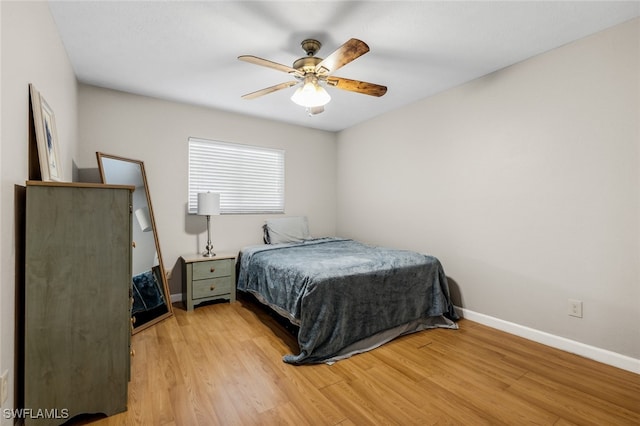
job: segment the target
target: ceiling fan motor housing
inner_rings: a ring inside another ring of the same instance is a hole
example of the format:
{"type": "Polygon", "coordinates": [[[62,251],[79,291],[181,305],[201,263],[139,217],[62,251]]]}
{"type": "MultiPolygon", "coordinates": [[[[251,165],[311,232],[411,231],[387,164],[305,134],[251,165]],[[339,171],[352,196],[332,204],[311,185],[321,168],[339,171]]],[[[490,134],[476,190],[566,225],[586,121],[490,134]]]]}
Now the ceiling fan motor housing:
{"type": "Polygon", "coordinates": [[[300,71],[306,74],[309,73],[315,73],[316,69],[316,65],[320,63],[324,59],[313,56],[318,52],[322,45],[318,40],[312,39],[305,39],[301,44],[302,49],[307,53],[307,57],[300,58],[294,62],[292,68],[300,71]]]}
{"type": "Polygon", "coordinates": [[[322,62],[322,58],[310,56],[308,57],[304,57],[300,58],[294,62],[292,68],[301,71],[305,73],[315,73],[316,65],[322,62]]]}

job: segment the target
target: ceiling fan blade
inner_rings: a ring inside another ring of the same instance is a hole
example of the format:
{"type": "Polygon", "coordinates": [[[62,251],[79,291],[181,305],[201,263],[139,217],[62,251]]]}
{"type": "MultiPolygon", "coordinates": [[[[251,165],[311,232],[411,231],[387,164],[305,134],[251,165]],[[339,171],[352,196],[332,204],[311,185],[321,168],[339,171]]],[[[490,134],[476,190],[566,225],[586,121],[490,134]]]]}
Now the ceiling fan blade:
{"type": "Polygon", "coordinates": [[[328,74],[334,72],[338,69],[356,59],[369,51],[368,45],[364,42],[358,39],[352,38],[346,42],[332,53],[326,58],[316,65],[315,72],[322,74],[328,74]]]}
{"type": "Polygon", "coordinates": [[[341,89],[378,97],[383,96],[387,91],[387,87],[377,84],[343,78],[333,76],[335,77],[328,77],[326,81],[328,85],[341,89]]]}
{"type": "Polygon", "coordinates": [[[276,91],[288,88],[295,85],[299,83],[298,81],[290,81],[288,82],[282,83],[250,93],[242,96],[243,99],[254,99],[261,96],[272,93],[276,91]]]}
{"type": "Polygon", "coordinates": [[[250,55],[243,55],[238,57],[239,60],[266,67],[292,74],[296,75],[303,76],[303,73],[291,67],[265,59],[250,55]]]}

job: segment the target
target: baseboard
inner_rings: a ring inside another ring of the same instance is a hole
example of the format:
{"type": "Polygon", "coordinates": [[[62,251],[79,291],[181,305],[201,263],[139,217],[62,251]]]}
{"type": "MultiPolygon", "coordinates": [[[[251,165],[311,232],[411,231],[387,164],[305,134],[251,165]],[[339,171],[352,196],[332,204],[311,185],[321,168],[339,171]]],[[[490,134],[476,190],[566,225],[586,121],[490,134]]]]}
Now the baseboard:
{"type": "Polygon", "coordinates": [[[181,302],[184,300],[182,292],[177,294],[172,294],[170,295],[171,303],[181,302]]]}
{"type": "Polygon", "coordinates": [[[456,311],[462,317],[481,324],[552,347],[575,354],[609,365],[635,373],[640,375],[640,360],[624,355],[592,346],[520,325],[462,308],[456,307],[456,311]]]}

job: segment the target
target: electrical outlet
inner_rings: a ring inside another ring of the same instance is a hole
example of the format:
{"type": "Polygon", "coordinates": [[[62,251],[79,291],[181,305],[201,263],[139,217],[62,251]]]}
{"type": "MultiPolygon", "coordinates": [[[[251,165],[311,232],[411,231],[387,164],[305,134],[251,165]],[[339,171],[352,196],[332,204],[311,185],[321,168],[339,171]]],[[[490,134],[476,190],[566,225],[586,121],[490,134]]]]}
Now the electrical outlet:
{"type": "Polygon", "coordinates": [[[580,318],[584,317],[583,316],[583,305],[582,301],[573,299],[569,299],[568,302],[568,315],[580,318]]]}
{"type": "Polygon", "coordinates": [[[4,404],[8,398],[8,370],[5,370],[0,376],[0,404],[4,404]]]}

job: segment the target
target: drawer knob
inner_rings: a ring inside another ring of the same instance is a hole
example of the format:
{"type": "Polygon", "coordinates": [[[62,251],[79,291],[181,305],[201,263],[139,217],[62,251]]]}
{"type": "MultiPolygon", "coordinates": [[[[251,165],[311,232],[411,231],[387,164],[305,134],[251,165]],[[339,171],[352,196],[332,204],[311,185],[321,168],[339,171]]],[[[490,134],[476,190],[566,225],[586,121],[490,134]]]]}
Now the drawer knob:
{"type": "Polygon", "coordinates": [[[211,267],[210,271],[212,274],[215,270],[215,268],[213,267],[211,267]]]}
{"type": "Polygon", "coordinates": [[[213,284],[210,288],[211,291],[214,291],[215,290],[215,286],[213,284]]]}

